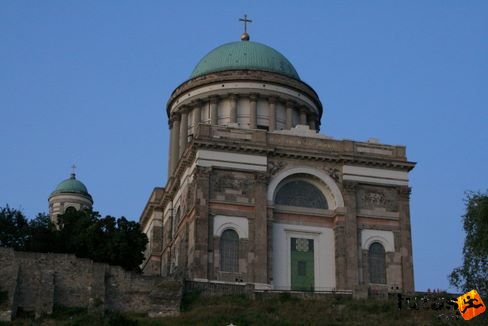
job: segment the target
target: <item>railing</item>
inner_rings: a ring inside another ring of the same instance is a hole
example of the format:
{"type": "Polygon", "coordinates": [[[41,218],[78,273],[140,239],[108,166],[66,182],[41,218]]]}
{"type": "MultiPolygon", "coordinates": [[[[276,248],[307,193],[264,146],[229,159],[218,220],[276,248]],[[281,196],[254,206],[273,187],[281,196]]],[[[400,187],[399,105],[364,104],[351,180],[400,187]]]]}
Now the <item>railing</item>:
{"type": "Polygon", "coordinates": [[[338,289],[333,288],[329,287],[301,287],[303,288],[295,287],[294,288],[288,287],[273,287],[272,289],[268,289],[260,290],[258,291],[265,292],[270,292],[270,293],[274,292],[278,293],[282,292],[299,293],[308,293],[327,294],[350,295],[354,294],[352,290],[338,289]]]}
{"type": "Polygon", "coordinates": [[[207,295],[216,295],[239,294],[250,295],[253,293],[291,293],[309,295],[307,294],[316,295],[314,294],[341,295],[352,296],[354,291],[350,290],[338,289],[330,287],[307,287],[302,288],[280,287],[275,287],[267,289],[266,288],[256,289],[253,283],[239,283],[215,281],[196,281],[185,281],[185,292],[189,293],[194,292],[198,292],[207,295]]]}

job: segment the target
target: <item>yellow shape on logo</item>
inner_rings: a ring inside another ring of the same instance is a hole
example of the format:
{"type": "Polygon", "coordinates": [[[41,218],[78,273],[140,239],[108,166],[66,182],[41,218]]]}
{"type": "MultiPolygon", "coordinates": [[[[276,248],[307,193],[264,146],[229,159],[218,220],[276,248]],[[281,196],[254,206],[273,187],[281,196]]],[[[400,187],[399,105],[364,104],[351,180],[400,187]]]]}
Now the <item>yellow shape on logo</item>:
{"type": "Polygon", "coordinates": [[[457,298],[458,308],[462,316],[465,320],[469,320],[482,313],[487,309],[481,298],[476,290],[472,290],[462,295],[457,298]]]}

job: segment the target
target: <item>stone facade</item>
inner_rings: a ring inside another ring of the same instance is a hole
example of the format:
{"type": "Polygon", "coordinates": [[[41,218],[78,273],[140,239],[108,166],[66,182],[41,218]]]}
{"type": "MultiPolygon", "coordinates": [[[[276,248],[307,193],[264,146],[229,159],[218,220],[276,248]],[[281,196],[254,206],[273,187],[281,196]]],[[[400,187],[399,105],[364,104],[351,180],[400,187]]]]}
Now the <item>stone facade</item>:
{"type": "MultiPolygon", "coordinates": [[[[155,188],[139,220],[149,240],[143,271],[148,274],[182,276],[187,280],[207,282],[249,283],[259,290],[355,291],[357,298],[371,293],[410,292],[414,290],[409,203],[409,172],[416,164],[407,160],[405,147],[381,144],[375,139],[365,142],[335,139],[318,133],[324,108],[316,92],[299,78],[276,66],[276,58],[262,45],[250,42],[244,45],[234,42],[211,51],[222,60],[212,61],[213,68],[184,82],[173,91],[166,106],[170,131],[169,178],[164,188],[155,188]],[[256,68],[254,59],[258,60],[261,68],[269,63],[269,69],[256,68]]],[[[196,67],[209,67],[210,63],[203,60],[196,67]]]]}
{"type": "Polygon", "coordinates": [[[382,145],[382,152],[375,152],[377,144],[282,133],[276,134],[258,130],[244,130],[230,127],[199,124],[166,188],[160,188],[152,195],[141,219],[145,232],[151,234],[144,271],[149,274],[171,275],[178,272],[187,279],[235,282],[240,281],[254,284],[257,288],[286,289],[289,284],[277,284],[276,279],[281,279],[282,265],[273,264],[287,249],[273,248],[274,230],[294,228],[302,233],[320,231],[323,235],[314,238],[317,243],[330,243],[330,250],[322,257],[329,257],[334,268],[325,267],[315,272],[315,277],[324,277],[315,284],[315,290],[355,290],[359,292],[372,287],[375,291],[414,291],[409,212],[409,190],[406,174],[415,165],[405,159],[405,147],[382,145]],[[280,184],[291,178],[309,180],[322,190],[328,204],[327,209],[297,207],[274,204],[275,197],[280,184]],[[236,230],[239,235],[239,271],[231,273],[220,271],[220,230],[223,225],[236,230]],[[387,280],[386,284],[369,284],[368,246],[372,240],[382,243],[386,250],[385,259],[387,280]]]}
{"type": "Polygon", "coordinates": [[[8,301],[0,308],[0,320],[7,321],[14,317],[19,309],[34,312],[36,317],[46,314],[51,314],[55,305],[70,307],[85,307],[91,312],[101,312],[108,310],[126,312],[144,313],[150,316],[178,315],[182,292],[183,284],[156,276],[145,276],[126,271],[119,267],[94,262],[88,259],[80,259],[70,254],[17,252],[7,248],[0,248],[0,290],[7,292],[8,301]]]}

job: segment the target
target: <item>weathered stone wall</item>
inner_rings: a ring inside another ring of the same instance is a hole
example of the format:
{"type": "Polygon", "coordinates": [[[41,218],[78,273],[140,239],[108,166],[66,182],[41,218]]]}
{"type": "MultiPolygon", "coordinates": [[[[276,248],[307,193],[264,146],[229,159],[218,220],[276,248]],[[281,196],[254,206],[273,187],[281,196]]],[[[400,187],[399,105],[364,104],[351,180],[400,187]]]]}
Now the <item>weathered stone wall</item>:
{"type": "Polygon", "coordinates": [[[0,302],[0,321],[9,321],[12,316],[12,311],[14,307],[14,296],[17,283],[18,270],[19,268],[17,261],[15,261],[14,256],[13,250],[0,248],[0,291],[7,292],[6,295],[5,302],[0,302]]]}
{"type": "Polygon", "coordinates": [[[210,199],[213,200],[223,201],[233,203],[237,203],[254,204],[255,200],[255,187],[254,176],[252,173],[248,173],[237,171],[230,171],[214,170],[211,176],[210,189],[210,199]]]}
{"type": "Polygon", "coordinates": [[[53,296],[43,292],[55,288],[56,294],[53,300],[53,304],[61,304],[68,307],[79,307],[81,302],[87,302],[90,296],[89,289],[91,285],[91,276],[94,264],[91,260],[85,259],[78,259],[74,255],[62,254],[33,253],[29,252],[14,252],[14,256],[19,265],[18,281],[15,301],[17,305],[25,310],[34,311],[36,306],[36,301],[33,297],[37,292],[39,296],[53,296]]]}
{"type": "Polygon", "coordinates": [[[8,248],[0,248],[0,290],[8,292],[8,301],[0,306],[0,320],[9,320],[14,317],[18,309],[35,312],[36,316],[52,313],[54,305],[73,307],[85,307],[94,312],[102,312],[106,310],[129,312],[146,313],[151,316],[173,315],[178,313],[182,292],[182,284],[157,276],[145,276],[126,271],[119,267],[100,263],[96,263],[88,259],[81,259],[69,254],[38,253],[26,252],[16,252],[8,248]]]}

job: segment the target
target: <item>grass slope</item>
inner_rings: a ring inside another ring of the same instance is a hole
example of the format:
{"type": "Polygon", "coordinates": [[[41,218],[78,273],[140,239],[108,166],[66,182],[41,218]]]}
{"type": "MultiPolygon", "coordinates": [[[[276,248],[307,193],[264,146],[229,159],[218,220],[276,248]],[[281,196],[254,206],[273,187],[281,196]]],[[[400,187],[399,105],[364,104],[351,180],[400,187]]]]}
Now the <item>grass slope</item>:
{"type": "MultiPolygon", "coordinates": [[[[108,313],[103,317],[90,315],[81,309],[57,309],[53,315],[34,321],[29,317],[19,318],[11,324],[16,325],[113,325],[122,326],[139,325],[143,326],[170,325],[227,325],[231,324],[239,326],[250,325],[386,325],[467,325],[468,321],[460,320],[456,321],[437,317],[442,313],[450,313],[447,311],[398,309],[395,301],[356,300],[341,298],[329,298],[325,300],[305,300],[294,298],[287,294],[283,294],[270,298],[253,300],[240,296],[232,296],[205,298],[200,298],[196,296],[186,296],[183,302],[181,316],[159,319],[150,319],[143,316],[108,313]]],[[[469,325],[488,325],[488,312],[469,321],[469,325]]]]}

